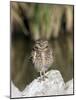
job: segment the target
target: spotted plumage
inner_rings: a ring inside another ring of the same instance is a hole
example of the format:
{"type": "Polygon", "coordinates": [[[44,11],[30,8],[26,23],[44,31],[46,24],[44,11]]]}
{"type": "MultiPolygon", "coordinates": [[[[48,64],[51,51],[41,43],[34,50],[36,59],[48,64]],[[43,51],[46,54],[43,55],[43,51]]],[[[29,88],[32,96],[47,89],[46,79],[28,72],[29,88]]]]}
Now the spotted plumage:
{"type": "Polygon", "coordinates": [[[48,41],[44,40],[37,40],[35,43],[35,44],[32,51],[32,60],[34,64],[35,69],[39,72],[40,72],[41,80],[43,78],[44,80],[45,76],[45,73],[49,68],[53,62],[52,48],[50,47],[48,41]]]}

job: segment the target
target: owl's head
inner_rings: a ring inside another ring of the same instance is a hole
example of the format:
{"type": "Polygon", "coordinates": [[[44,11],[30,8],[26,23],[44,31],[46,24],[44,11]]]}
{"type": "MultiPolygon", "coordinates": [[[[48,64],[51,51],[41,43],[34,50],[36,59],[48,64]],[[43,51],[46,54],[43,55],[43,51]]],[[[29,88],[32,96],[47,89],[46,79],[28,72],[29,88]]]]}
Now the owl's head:
{"type": "Polygon", "coordinates": [[[46,40],[37,40],[35,43],[34,49],[36,50],[43,51],[47,49],[48,47],[48,41],[46,40]]]}

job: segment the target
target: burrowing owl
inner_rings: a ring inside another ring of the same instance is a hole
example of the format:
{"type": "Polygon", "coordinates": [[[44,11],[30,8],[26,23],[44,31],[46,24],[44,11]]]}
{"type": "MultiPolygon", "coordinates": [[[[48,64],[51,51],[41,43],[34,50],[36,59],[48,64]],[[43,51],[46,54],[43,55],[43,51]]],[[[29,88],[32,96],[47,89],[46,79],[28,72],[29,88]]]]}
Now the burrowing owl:
{"type": "Polygon", "coordinates": [[[32,51],[32,60],[34,64],[35,69],[39,72],[40,72],[40,79],[42,80],[46,79],[44,78],[48,76],[45,76],[45,73],[49,68],[53,62],[52,48],[50,47],[48,41],[44,40],[37,40],[35,43],[35,44],[32,51]]]}

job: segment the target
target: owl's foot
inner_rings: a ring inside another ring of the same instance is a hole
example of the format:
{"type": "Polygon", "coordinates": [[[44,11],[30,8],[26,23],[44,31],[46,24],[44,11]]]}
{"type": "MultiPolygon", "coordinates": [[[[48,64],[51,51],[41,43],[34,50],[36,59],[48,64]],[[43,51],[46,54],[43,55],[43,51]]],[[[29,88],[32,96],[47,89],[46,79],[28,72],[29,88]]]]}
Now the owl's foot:
{"type": "Polygon", "coordinates": [[[38,81],[39,82],[41,82],[43,79],[40,77],[38,81]]]}
{"type": "Polygon", "coordinates": [[[38,81],[41,82],[41,81],[45,81],[47,79],[45,78],[49,78],[47,76],[44,76],[40,77],[38,81]]]}
{"type": "Polygon", "coordinates": [[[45,75],[43,77],[43,81],[45,81],[48,77],[45,75]]]}
{"type": "Polygon", "coordinates": [[[45,74],[45,70],[44,72],[40,71],[40,75],[39,82],[44,81],[45,81],[46,78],[48,78],[45,74]]]}

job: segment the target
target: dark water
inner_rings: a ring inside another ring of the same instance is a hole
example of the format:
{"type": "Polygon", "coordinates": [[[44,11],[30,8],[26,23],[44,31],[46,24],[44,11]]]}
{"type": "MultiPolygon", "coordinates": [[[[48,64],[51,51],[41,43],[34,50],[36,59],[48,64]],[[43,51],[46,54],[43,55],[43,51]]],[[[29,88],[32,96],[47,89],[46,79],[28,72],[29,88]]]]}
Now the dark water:
{"type": "MultiPolygon", "coordinates": [[[[23,37],[25,36],[20,36],[20,37],[16,39],[12,42],[11,57],[11,78],[16,86],[21,90],[23,90],[27,84],[28,84],[35,78],[39,76],[39,72],[38,74],[34,68],[34,66],[29,58],[30,58],[30,54],[32,49],[33,43],[33,41],[28,38],[23,37]]],[[[71,79],[72,77],[73,79],[73,37],[69,35],[70,36],[65,36],[61,38],[54,40],[50,40],[49,42],[53,49],[54,62],[52,66],[51,66],[49,70],[52,69],[56,69],[60,71],[63,78],[65,82],[71,79]]]]}

